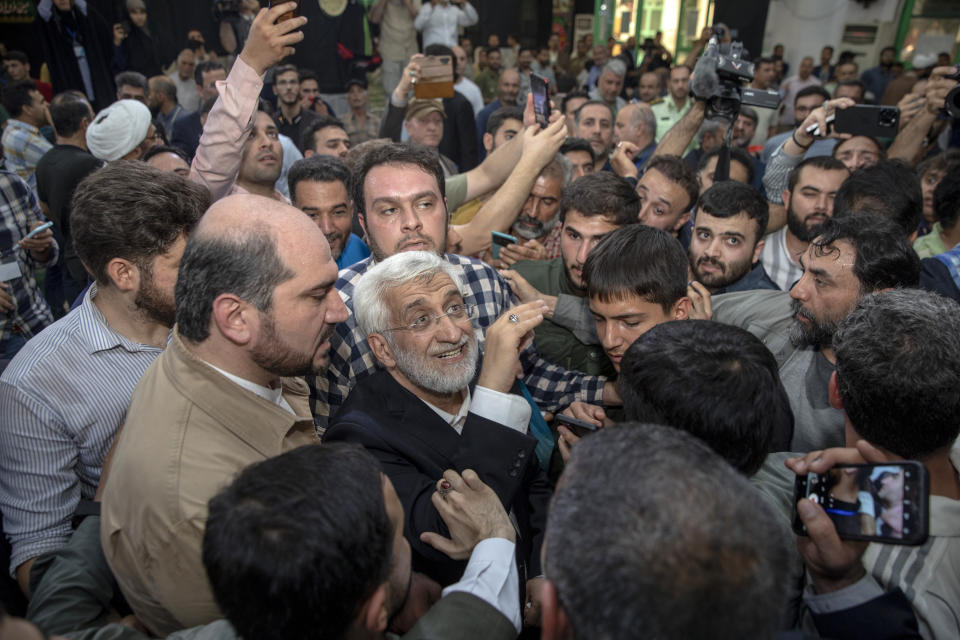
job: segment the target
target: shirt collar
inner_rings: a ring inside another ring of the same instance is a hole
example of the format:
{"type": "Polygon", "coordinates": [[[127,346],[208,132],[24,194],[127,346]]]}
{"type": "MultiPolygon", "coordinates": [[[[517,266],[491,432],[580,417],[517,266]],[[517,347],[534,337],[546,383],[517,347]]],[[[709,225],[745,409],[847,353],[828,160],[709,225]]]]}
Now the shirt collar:
{"type": "Polygon", "coordinates": [[[452,414],[445,411],[428,402],[422,401],[442,419],[459,433],[461,433],[464,424],[471,404],[471,395],[468,387],[465,391],[464,398],[459,410],[456,414],[452,414]]]}
{"type": "Polygon", "coordinates": [[[120,347],[129,352],[156,351],[163,351],[155,347],[132,341],[110,327],[106,319],[94,303],[93,300],[97,294],[97,286],[94,282],[88,289],[78,310],[79,327],[78,336],[85,345],[89,354],[105,351],[120,347]]]}
{"type": "Polygon", "coordinates": [[[12,127],[17,129],[21,129],[32,134],[36,135],[40,135],[39,128],[17,119],[11,118],[8,121],[7,126],[8,128],[12,127]]]}
{"type": "Polygon", "coordinates": [[[285,408],[286,403],[283,399],[282,394],[283,390],[282,381],[280,381],[276,389],[264,386],[234,375],[204,360],[205,364],[218,372],[239,386],[246,389],[259,396],[267,401],[285,408]]]}

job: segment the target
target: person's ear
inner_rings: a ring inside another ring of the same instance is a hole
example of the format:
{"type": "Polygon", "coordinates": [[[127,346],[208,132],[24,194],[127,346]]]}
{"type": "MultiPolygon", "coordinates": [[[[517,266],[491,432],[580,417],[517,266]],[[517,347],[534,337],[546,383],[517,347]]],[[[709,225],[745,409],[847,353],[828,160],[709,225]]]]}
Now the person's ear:
{"type": "Polygon", "coordinates": [[[377,636],[381,636],[386,631],[389,620],[388,604],[387,583],[383,583],[378,587],[370,598],[363,604],[359,618],[359,623],[363,630],[371,633],[377,636]]]}
{"type": "Polygon", "coordinates": [[[678,233],[689,220],[690,218],[690,212],[686,211],[679,217],[673,229],[673,233],[678,233]]]}
{"type": "Polygon", "coordinates": [[[493,149],[493,140],[494,142],[493,136],[489,133],[484,133],[482,141],[487,154],[489,155],[493,149]]]}
{"type": "Polygon", "coordinates": [[[691,305],[691,301],[689,297],[683,296],[674,305],[670,314],[670,320],[685,320],[689,318],[691,305]]]}
{"type": "Polygon", "coordinates": [[[762,239],[757,242],[752,258],[751,265],[756,264],[759,260],[763,250],[765,246],[765,240],[762,239]]]}
{"type": "Polygon", "coordinates": [[[221,335],[231,342],[238,346],[248,345],[260,331],[260,323],[259,312],[245,301],[233,294],[225,293],[215,299],[212,306],[212,319],[221,335]]]}
{"type": "Polygon", "coordinates": [[[396,360],[386,339],[381,333],[373,333],[367,337],[369,345],[376,359],[387,369],[393,369],[396,365],[396,360]]]}
{"type": "Polygon", "coordinates": [[[829,402],[834,409],[843,410],[844,406],[843,400],[839,389],[837,372],[835,370],[830,377],[828,388],[829,402]]]}
{"type": "Polygon", "coordinates": [[[572,637],[572,629],[567,615],[560,603],[556,588],[549,580],[545,580],[540,592],[541,616],[541,640],[564,640],[572,637]]]}
{"type": "Polygon", "coordinates": [[[789,209],[790,205],[791,192],[789,189],[785,189],[781,194],[783,205],[785,209],[789,209]]]}
{"type": "Polygon", "coordinates": [[[134,263],[122,258],[117,257],[110,260],[105,268],[106,273],[110,282],[122,292],[135,291],[139,290],[141,274],[139,269],[134,263]]]}

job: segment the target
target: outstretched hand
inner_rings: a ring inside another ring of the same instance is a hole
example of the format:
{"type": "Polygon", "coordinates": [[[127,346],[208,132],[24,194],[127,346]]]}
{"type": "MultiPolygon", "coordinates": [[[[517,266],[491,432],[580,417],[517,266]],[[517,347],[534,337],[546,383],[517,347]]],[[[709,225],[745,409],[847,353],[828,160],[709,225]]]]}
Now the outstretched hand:
{"type": "Polygon", "coordinates": [[[299,30],[308,20],[302,16],[296,17],[277,23],[277,19],[282,15],[297,10],[297,2],[287,2],[268,8],[261,9],[251,24],[249,35],[240,55],[244,62],[262,76],[269,68],[295,52],[293,45],[303,40],[304,34],[299,30]]]}

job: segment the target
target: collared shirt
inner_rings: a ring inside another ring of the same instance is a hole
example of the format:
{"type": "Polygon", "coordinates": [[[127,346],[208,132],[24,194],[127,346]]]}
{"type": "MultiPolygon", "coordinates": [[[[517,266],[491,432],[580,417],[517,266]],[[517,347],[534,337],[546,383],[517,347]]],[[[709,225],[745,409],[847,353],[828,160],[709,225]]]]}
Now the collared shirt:
{"type": "Polygon", "coordinates": [[[11,573],[21,562],[64,545],[71,534],[70,520],[81,498],[94,499],[104,459],[125,416],[133,389],[142,375],[162,351],[155,347],[136,343],[112,329],[93,301],[98,292],[95,284],[88,289],[81,305],[29,341],[0,376],[0,494],[4,531],[12,545],[11,573]]]}
{"type": "Polygon", "coordinates": [[[470,103],[475,115],[479,113],[484,107],[483,97],[480,89],[473,81],[465,77],[461,77],[454,87],[455,91],[464,96],[470,103]]]}
{"type": "Polygon", "coordinates": [[[916,239],[913,244],[913,248],[921,259],[926,258],[934,257],[951,249],[944,244],[942,237],[942,226],[940,222],[936,222],[929,233],[916,239]]]}
{"type": "Polygon", "coordinates": [[[370,250],[364,241],[354,233],[350,233],[349,237],[340,256],[336,260],[338,270],[348,267],[370,256],[370,250]]]}
{"type": "Polygon", "coordinates": [[[8,120],[2,136],[2,144],[7,169],[16,172],[29,186],[31,190],[36,191],[36,183],[35,172],[37,164],[42,156],[54,146],[41,135],[38,128],[16,119],[12,118],[8,120]]]}
{"type": "Polygon", "coordinates": [[[423,4],[414,21],[414,26],[417,30],[422,32],[423,45],[424,49],[431,44],[441,44],[451,47],[458,46],[457,36],[459,27],[469,27],[475,25],[478,21],[478,15],[474,7],[468,1],[459,6],[451,4],[437,5],[430,3],[423,4]]]}
{"type": "Polygon", "coordinates": [[[498,95],[499,73],[488,68],[476,74],[474,80],[475,84],[480,88],[484,100],[489,101],[494,100],[498,95]]]}
{"type": "Polygon", "coordinates": [[[173,138],[174,128],[177,119],[183,112],[183,108],[181,105],[177,104],[174,109],[170,111],[169,115],[165,115],[160,113],[156,116],[156,120],[159,121],[168,140],[173,138]]]}
{"type": "Polygon", "coordinates": [[[210,590],[200,555],[209,500],[246,466],[305,444],[318,443],[308,411],[307,389],[302,380],[293,378],[283,380],[283,393],[295,414],[239,385],[207,365],[189,351],[175,331],[169,346],[142,378],[133,393],[124,427],[118,436],[101,507],[101,540],[106,558],[125,597],[139,619],[155,634],[163,637],[177,629],[207,623],[221,617],[210,590]]]}
{"type": "MultiPolygon", "coordinates": [[[[188,112],[196,111],[201,105],[201,97],[193,76],[185,80],[181,79],[178,72],[174,71],[167,76],[175,85],[177,89],[177,102],[188,112]]],[[[198,65],[201,60],[197,60],[198,65]]]]}
{"type": "Polygon", "coordinates": [[[476,386],[473,395],[468,387],[465,391],[465,395],[457,413],[451,414],[428,402],[422,401],[448,424],[461,434],[468,414],[472,412],[476,415],[513,429],[525,435],[528,431],[530,418],[532,414],[531,405],[521,396],[501,392],[481,386],[476,386]]]}
{"type": "MultiPolygon", "coordinates": [[[[349,312],[348,319],[338,325],[331,339],[330,360],[326,376],[307,378],[311,387],[311,408],[319,424],[325,427],[327,419],[339,409],[350,390],[358,381],[376,372],[376,360],[357,324],[353,311],[353,291],[359,279],[373,264],[371,257],[340,272],[336,286],[349,312]],[[326,406],[322,400],[325,396],[327,400],[326,406]]],[[[521,354],[520,359],[524,374],[524,380],[541,409],[553,412],[564,408],[576,400],[602,405],[602,391],[606,378],[585,376],[562,369],[545,361],[531,346],[521,354]]],[[[453,254],[445,254],[445,259],[463,270],[464,284],[468,292],[465,303],[477,306],[478,345],[482,352],[483,331],[516,302],[506,282],[492,267],[478,260],[453,254]]]]}
{"type": "Polygon", "coordinates": [[[351,147],[355,146],[363,142],[379,138],[379,131],[382,119],[368,112],[362,126],[352,111],[348,111],[347,116],[341,119],[344,125],[347,134],[349,138],[351,147]]]}
{"type": "Polygon", "coordinates": [[[255,394],[293,414],[295,413],[283,396],[283,389],[282,382],[275,388],[266,387],[240,377],[226,371],[207,362],[204,363],[209,366],[239,386],[255,394]]]}
{"type": "Polygon", "coordinates": [[[38,287],[33,275],[36,267],[55,264],[59,256],[59,250],[55,240],[49,258],[43,263],[38,263],[28,251],[16,245],[27,235],[34,224],[45,221],[34,192],[24,181],[14,174],[6,171],[0,171],[0,265],[15,263],[21,275],[6,281],[8,292],[14,300],[14,309],[8,312],[0,310],[0,342],[8,340],[14,331],[28,339],[52,323],[54,318],[38,287]]]}
{"type": "MultiPolygon", "coordinates": [[[[691,97],[686,98],[684,105],[678,108],[674,100],[671,96],[667,96],[662,102],[654,105],[651,108],[656,118],[656,142],[660,142],[663,137],[692,107],[693,101],[691,97]]],[[[687,150],[689,150],[696,147],[693,141],[687,150]]]]}
{"type": "Polygon", "coordinates": [[[563,224],[558,221],[553,228],[542,241],[546,254],[546,259],[551,260],[560,257],[562,253],[561,248],[562,228],[563,224]]]}
{"type": "Polygon", "coordinates": [[[304,152],[303,143],[303,135],[312,123],[320,119],[320,115],[313,111],[301,107],[299,113],[291,119],[287,119],[279,108],[276,112],[274,118],[277,123],[278,129],[281,134],[289,137],[300,150],[304,152]]]}
{"type": "Polygon", "coordinates": [[[803,276],[803,270],[790,254],[786,244],[786,236],[787,228],[784,227],[767,236],[765,245],[761,255],[760,261],[770,279],[783,291],[789,291],[795,282],[803,276]]]}

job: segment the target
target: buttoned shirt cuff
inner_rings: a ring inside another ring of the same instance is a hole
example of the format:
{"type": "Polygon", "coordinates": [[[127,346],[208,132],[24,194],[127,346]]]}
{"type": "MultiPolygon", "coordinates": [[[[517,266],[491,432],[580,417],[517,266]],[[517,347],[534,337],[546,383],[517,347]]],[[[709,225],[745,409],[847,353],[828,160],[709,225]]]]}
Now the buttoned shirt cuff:
{"type": "Polygon", "coordinates": [[[521,631],[522,620],[519,603],[519,577],[515,560],[515,543],[503,538],[488,538],[477,544],[472,553],[465,571],[460,581],[444,589],[441,595],[445,596],[454,591],[466,592],[480,598],[495,608],[510,620],[517,632],[521,631]]]}
{"type": "Polygon", "coordinates": [[[470,409],[472,413],[525,434],[527,433],[532,411],[530,404],[521,396],[501,392],[484,387],[478,386],[473,391],[470,409]]]}
{"type": "Polygon", "coordinates": [[[885,591],[870,574],[866,575],[854,584],[837,591],[821,594],[815,594],[809,581],[804,591],[803,600],[813,614],[828,614],[854,608],[883,595],[885,591]]]}

